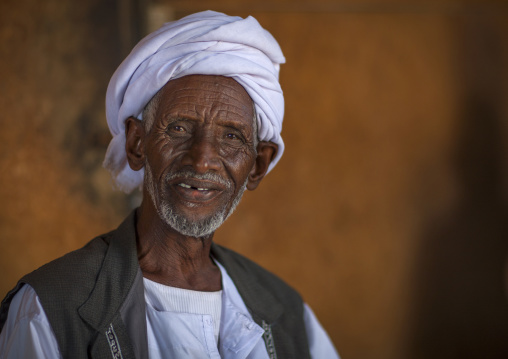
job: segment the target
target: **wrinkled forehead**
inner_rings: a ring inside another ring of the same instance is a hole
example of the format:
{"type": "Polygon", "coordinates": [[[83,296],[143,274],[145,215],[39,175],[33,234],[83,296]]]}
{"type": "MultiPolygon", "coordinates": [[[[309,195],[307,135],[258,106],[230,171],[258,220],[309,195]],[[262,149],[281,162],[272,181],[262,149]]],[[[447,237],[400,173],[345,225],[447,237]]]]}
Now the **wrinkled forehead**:
{"type": "Polygon", "coordinates": [[[213,75],[189,75],[176,79],[170,80],[161,90],[161,97],[159,106],[159,110],[168,113],[176,112],[180,115],[197,116],[218,116],[224,119],[244,120],[251,126],[254,116],[254,107],[253,102],[246,90],[235,80],[229,77],[213,75]]]}

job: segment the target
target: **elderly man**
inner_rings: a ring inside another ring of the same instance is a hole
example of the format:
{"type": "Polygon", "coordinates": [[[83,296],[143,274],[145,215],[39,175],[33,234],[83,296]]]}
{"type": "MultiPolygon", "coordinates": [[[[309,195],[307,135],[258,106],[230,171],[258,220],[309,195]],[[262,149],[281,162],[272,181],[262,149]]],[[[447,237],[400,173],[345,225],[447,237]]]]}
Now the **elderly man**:
{"type": "Polygon", "coordinates": [[[252,17],[243,19],[209,11],[192,15],[164,26],[141,41],[115,72],[107,91],[107,118],[113,137],[104,161],[118,187],[127,192],[142,185],[144,201],[115,231],[96,238],[80,249],[50,263],[24,277],[3,301],[0,313],[0,351],[2,358],[268,358],[338,358],[336,351],[312,312],[295,291],[275,276],[243,257],[212,242],[214,232],[234,210],[245,189],[254,190],[279,159],[284,149],[280,135],[283,113],[283,98],[278,79],[279,64],[285,61],[277,42],[252,17]]]}

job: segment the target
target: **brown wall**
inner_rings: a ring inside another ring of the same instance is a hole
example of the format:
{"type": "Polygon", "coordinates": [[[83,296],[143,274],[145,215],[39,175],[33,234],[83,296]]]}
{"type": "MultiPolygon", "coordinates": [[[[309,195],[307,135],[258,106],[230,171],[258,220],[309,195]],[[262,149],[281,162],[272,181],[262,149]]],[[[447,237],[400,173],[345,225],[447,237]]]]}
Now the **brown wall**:
{"type": "MultiPolygon", "coordinates": [[[[283,135],[287,149],[280,163],[255,192],[247,193],[236,214],[216,233],[216,241],[238,250],[273,271],[297,288],[314,310],[344,358],[508,358],[508,302],[505,273],[508,242],[508,9],[503,2],[465,1],[460,2],[332,1],[161,1],[157,4],[176,17],[210,8],[234,15],[254,15],[279,41],[287,59],[280,76],[287,103],[283,135]]],[[[62,1],[5,0],[0,5],[0,106],[2,113],[0,137],[0,201],[0,294],[5,293],[22,274],[84,243],[97,234],[115,227],[138,198],[111,192],[108,175],[100,166],[109,137],[105,123],[103,100],[107,83],[139,25],[126,26],[129,15],[127,3],[113,0],[62,1]]]]}

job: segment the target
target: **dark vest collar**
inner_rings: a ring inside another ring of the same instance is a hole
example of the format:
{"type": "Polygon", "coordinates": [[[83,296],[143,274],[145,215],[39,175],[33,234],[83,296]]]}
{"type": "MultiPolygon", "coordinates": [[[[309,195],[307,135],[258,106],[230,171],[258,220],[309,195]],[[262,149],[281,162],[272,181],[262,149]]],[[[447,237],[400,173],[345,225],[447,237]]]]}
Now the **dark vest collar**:
{"type": "Polygon", "coordinates": [[[136,277],[140,271],[137,255],[136,243],[135,214],[134,210],[112,234],[109,238],[109,246],[107,251],[94,288],[89,297],[79,309],[78,311],[82,319],[95,329],[98,330],[107,326],[112,322],[115,314],[119,312],[120,308],[125,301],[134,284],[136,277]]]}
{"type": "Polygon", "coordinates": [[[224,266],[235,285],[248,309],[250,310],[254,320],[260,325],[263,321],[270,325],[275,322],[284,311],[284,306],[264,287],[257,280],[255,276],[248,272],[244,266],[243,266],[222,247],[213,242],[211,250],[212,255],[224,266]]]}

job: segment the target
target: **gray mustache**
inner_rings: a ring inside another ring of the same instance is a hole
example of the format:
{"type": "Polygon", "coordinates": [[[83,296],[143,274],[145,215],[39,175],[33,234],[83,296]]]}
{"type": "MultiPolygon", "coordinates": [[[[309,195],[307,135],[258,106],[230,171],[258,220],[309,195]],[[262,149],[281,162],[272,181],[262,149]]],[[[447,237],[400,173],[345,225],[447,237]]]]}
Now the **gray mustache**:
{"type": "Polygon", "coordinates": [[[169,173],[166,177],[166,181],[170,181],[177,178],[191,178],[199,180],[206,180],[221,184],[229,189],[231,189],[233,185],[232,185],[231,181],[224,178],[216,173],[210,172],[205,172],[204,174],[200,174],[192,170],[180,170],[180,171],[169,173]]]}

